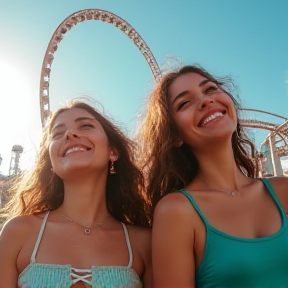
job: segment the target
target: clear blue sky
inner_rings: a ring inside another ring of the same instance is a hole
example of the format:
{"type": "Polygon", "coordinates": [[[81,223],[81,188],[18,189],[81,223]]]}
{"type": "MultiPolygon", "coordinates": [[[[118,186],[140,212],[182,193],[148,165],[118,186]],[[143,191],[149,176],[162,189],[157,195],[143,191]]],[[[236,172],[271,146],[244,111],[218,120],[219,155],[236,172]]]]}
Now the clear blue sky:
{"type": "MultiPolygon", "coordinates": [[[[121,17],[131,24],[147,43],[160,66],[164,66],[171,57],[188,64],[199,64],[213,74],[220,76],[231,75],[239,89],[242,107],[263,110],[288,117],[288,0],[178,0],[137,1],[133,0],[60,0],[41,1],[31,0],[0,0],[0,151],[3,161],[0,171],[6,174],[10,161],[12,145],[19,144],[24,147],[23,159],[27,161],[37,145],[40,133],[39,81],[42,62],[47,46],[54,31],[63,20],[71,14],[79,10],[91,8],[107,10],[121,17]]],[[[58,48],[52,67],[50,86],[50,101],[52,110],[65,100],[81,94],[89,95],[100,101],[105,107],[105,111],[130,132],[135,125],[135,120],[154,82],[152,74],[144,58],[130,39],[112,25],[98,21],[86,21],[75,26],[65,36],[58,48]]],[[[251,112],[247,117],[275,123],[282,123],[280,119],[251,112]]],[[[269,133],[265,131],[255,130],[252,135],[258,147],[269,133]]]]}

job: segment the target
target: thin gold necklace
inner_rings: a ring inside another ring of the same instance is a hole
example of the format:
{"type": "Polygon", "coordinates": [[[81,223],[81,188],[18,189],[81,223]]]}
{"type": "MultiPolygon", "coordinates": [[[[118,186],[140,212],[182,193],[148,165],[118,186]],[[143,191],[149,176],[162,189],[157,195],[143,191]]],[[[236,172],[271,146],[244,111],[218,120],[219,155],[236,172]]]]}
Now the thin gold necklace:
{"type": "MultiPolygon", "coordinates": [[[[65,218],[70,221],[81,226],[85,228],[84,231],[84,232],[86,235],[90,235],[91,233],[92,224],[90,227],[88,227],[70,218],[61,211],[61,209],[59,209],[60,214],[65,218]]],[[[108,212],[108,215],[103,221],[99,222],[94,222],[96,223],[92,226],[95,227],[99,227],[103,225],[107,222],[111,215],[108,212]]]]}
{"type": "Polygon", "coordinates": [[[204,184],[205,188],[209,189],[211,191],[217,191],[225,193],[231,196],[231,197],[235,197],[237,195],[237,191],[231,190],[233,191],[226,191],[218,189],[214,189],[209,186],[206,181],[205,177],[201,177],[202,180],[204,184]]]}

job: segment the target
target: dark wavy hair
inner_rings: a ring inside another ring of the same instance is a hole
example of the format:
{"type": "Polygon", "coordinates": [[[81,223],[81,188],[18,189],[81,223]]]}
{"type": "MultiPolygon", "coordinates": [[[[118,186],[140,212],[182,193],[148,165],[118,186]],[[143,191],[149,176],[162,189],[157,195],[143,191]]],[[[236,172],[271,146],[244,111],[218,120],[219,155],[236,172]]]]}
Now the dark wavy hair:
{"type": "Polygon", "coordinates": [[[150,222],[148,218],[148,205],[143,193],[144,181],[142,173],[136,166],[134,162],[134,152],[136,148],[135,143],[126,137],[117,126],[98,112],[92,105],[88,104],[82,99],[72,99],[66,106],[56,111],[48,121],[46,126],[43,131],[43,136],[33,169],[24,173],[14,186],[11,189],[12,198],[4,210],[9,218],[20,215],[27,215],[56,209],[61,206],[64,198],[64,187],[63,180],[51,170],[52,167],[48,150],[49,146],[51,129],[55,120],[59,114],[72,108],[80,108],[89,112],[102,126],[108,138],[110,145],[118,151],[119,155],[118,160],[114,163],[117,174],[108,174],[106,189],[107,208],[110,214],[119,221],[126,223],[148,227],[150,222]]]}
{"type": "Polygon", "coordinates": [[[145,174],[147,189],[147,198],[152,206],[152,214],[157,203],[162,197],[171,192],[182,188],[189,184],[196,177],[198,170],[198,164],[193,152],[184,142],[181,147],[175,147],[175,141],[177,138],[177,129],[173,121],[169,111],[168,101],[169,95],[168,91],[171,84],[181,75],[188,73],[196,73],[214,82],[226,93],[231,97],[237,112],[237,127],[233,134],[231,139],[235,162],[240,171],[245,175],[249,177],[257,177],[258,173],[258,165],[255,159],[255,149],[254,145],[248,138],[239,121],[239,113],[240,105],[231,94],[235,87],[230,77],[218,78],[214,77],[202,68],[197,66],[185,66],[175,71],[165,74],[147,99],[147,110],[138,129],[136,138],[141,144],[138,160],[140,166],[145,174]]]}

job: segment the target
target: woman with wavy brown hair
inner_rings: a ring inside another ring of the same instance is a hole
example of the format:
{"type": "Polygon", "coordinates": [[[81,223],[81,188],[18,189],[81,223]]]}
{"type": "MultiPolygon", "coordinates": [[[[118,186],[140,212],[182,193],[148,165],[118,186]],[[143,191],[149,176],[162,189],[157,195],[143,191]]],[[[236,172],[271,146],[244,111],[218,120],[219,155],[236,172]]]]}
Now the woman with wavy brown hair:
{"type": "Polygon", "coordinates": [[[194,66],[185,66],[163,76],[149,97],[147,110],[138,134],[141,150],[139,161],[145,173],[147,182],[147,194],[152,206],[154,214],[152,230],[152,262],[155,287],[175,288],[200,287],[286,287],[288,282],[288,223],[285,215],[288,210],[288,179],[284,177],[274,177],[270,179],[258,179],[258,168],[253,144],[244,133],[239,121],[239,104],[232,95],[234,85],[229,78],[216,78],[200,67],[194,66]]]}
{"type": "Polygon", "coordinates": [[[1,287],[9,288],[22,287],[92,287],[143,287],[152,287],[150,260],[150,233],[146,202],[143,196],[143,176],[134,163],[134,143],[130,140],[110,121],[82,99],[74,99],[65,107],[61,108],[55,112],[46,126],[34,168],[28,173],[14,186],[12,199],[6,208],[8,220],[0,233],[0,277],[1,287]]]}

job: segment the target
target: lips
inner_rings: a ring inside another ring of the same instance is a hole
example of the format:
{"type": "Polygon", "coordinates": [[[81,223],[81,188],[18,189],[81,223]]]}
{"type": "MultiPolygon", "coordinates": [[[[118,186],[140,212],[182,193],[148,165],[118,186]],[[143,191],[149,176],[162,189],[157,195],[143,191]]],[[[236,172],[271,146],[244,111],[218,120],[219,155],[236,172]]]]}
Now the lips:
{"type": "Polygon", "coordinates": [[[64,157],[72,153],[81,151],[82,152],[88,151],[91,150],[91,147],[81,144],[73,144],[75,145],[71,145],[65,149],[62,155],[62,157],[64,157]]]}
{"type": "Polygon", "coordinates": [[[200,121],[198,125],[200,127],[204,127],[206,125],[210,122],[220,117],[223,117],[226,113],[226,111],[222,109],[216,109],[218,110],[213,109],[204,115],[200,121]]]}

